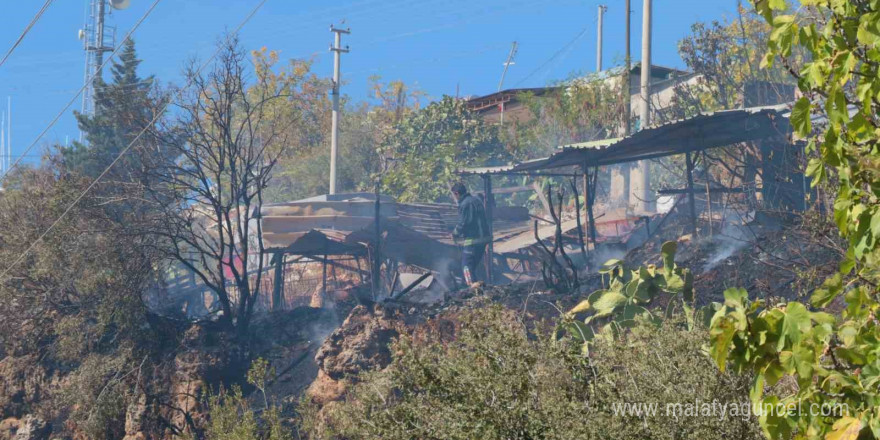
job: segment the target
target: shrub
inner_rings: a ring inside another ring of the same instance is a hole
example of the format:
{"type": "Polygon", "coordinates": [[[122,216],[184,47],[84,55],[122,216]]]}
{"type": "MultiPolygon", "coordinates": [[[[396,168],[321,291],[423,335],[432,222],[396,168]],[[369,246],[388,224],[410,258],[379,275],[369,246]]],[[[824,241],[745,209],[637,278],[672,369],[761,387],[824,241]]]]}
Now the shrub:
{"type": "Polygon", "coordinates": [[[592,348],[592,363],[597,378],[593,384],[590,423],[594,428],[595,438],[620,439],[648,438],[653,439],[762,439],[757,419],[748,412],[750,378],[719,372],[702,347],[708,340],[707,332],[702,327],[688,332],[680,317],[674,317],[659,326],[643,321],[617,339],[597,338],[592,348]],[[619,414],[623,403],[653,405],[657,412],[653,417],[619,414]]]}
{"type": "Polygon", "coordinates": [[[628,402],[657,403],[664,412],[666,403],[692,404],[696,402],[748,402],[748,379],[719,373],[701,347],[708,339],[704,331],[686,331],[679,321],[671,320],[658,327],[641,319],[631,333],[616,341],[598,339],[588,359],[580,355],[580,344],[564,338],[560,343],[548,343],[544,336],[531,334],[515,317],[495,306],[464,313],[456,340],[449,341],[430,334],[422,341],[405,335],[396,343],[394,361],[383,371],[365,373],[344,400],[319,409],[307,405],[303,413],[303,427],[313,438],[382,439],[442,438],[447,439],[527,439],[738,438],[760,438],[757,422],[749,417],[734,420],[711,417],[635,417],[614,415],[615,404],[628,402]]]}
{"type": "Polygon", "coordinates": [[[209,422],[205,430],[203,438],[210,440],[292,440],[291,430],[283,423],[281,407],[270,402],[267,398],[265,390],[268,382],[272,380],[275,374],[274,369],[270,369],[267,361],[261,358],[253,362],[247,374],[247,382],[254,387],[260,394],[254,398],[260,401],[256,409],[242,392],[241,387],[235,385],[228,389],[221,386],[220,391],[207,397],[208,418],[209,422]]]}

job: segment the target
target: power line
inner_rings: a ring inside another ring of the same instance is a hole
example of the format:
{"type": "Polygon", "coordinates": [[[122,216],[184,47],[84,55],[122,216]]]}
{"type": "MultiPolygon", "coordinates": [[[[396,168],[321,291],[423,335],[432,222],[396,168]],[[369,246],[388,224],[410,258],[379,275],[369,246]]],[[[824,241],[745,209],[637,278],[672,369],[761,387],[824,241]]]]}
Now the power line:
{"type": "MultiPolygon", "coordinates": [[[[148,129],[159,120],[173,100],[169,99],[162,105],[160,109],[153,118],[138,134],[116,157],[88,186],[42,234],[21,254],[15,259],[11,265],[4,270],[0,277],[3,278],[40,242],[49,234],[91,190],[140,139],[148,129]]],[[[262,7],[269,0],[262,0],[239,24],[232,33],[237,34],[251,19],[262,7]]],[[[195,75],[199,75],[204,68],[208,66],[219,53],[222,47],[218,47],[210,57],[196,70],[195,75]]],[[[193,83],[192,77],[185,86],[178,90],[177,95],[178,99],[193,83]]]]}
{"type": "MultiPolygon", "coordinates": [[[[0,184],[2,184],[7,176],[37,144],[42,137],[47,133],[64,114],[83,92],[93,81],[98,72],[123,48],[124,44],[119,44],[113,51],[101,64],[94,74],[90,77],[78,91],[36,138],[4,173],[0,177],[0,184]]],[[[151,6],[124,37],[121,43],[125,43],[152,12],[161,0],[156,0],[151,6]]]]}
{"type": "Polygon", "coordinates": [[[565,45],[557,51],[549,58],[537,68],[530,73],[516,84],[515,87],[517,87],[523,83],[542,70],[559,56],[565,52],[582,38],[587,32],[589,28],[585,28],[565,45]]]}
{"type": "Polygon", "coordinates": [[[43,14],[53,2],[55,0],[47,0],[41,8],[26,27],[18,38],[0,61],[0,68],[6,62],[16,48],[18,47],[25,37],[33,27],[37,21],[41,18],[43,14]]]}

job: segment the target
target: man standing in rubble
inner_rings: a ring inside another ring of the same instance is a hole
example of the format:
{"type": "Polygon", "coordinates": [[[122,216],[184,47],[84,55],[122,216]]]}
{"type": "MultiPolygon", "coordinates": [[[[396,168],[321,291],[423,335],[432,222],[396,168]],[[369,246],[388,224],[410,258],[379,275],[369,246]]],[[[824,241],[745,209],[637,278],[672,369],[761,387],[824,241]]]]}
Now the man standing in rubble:
{"type": "Polygon", "coordinates": [[[453,185],[451,189],[453,197],[458,205],[458,220],[453,232],[453,236],[461,246],[462,252],[462,266],[465,283],[469,286],[475,282],[474,275],[486,249],[486,245],[490,241],[489,228],[482,201],[469,193],[466,186],[459,181],[453,185]]]}

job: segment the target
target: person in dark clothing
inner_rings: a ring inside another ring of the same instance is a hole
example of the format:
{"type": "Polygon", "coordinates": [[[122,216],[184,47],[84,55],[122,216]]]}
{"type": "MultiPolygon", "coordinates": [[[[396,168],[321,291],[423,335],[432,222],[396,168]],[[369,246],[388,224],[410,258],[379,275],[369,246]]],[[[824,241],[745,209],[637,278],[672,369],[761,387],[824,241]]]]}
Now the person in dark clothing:
{"type": "Polygon", "coordinates": [[[490,241],[489,228],[485,213],[483,202],[469,193],[465,185],[460,182],[452,186],[452,194],[458,204],[458,219],[452,235],[462,245],[462,266],[465,282],[470,286],[475,280],[474,275],[486,249],[486,245],[490,241]]]}

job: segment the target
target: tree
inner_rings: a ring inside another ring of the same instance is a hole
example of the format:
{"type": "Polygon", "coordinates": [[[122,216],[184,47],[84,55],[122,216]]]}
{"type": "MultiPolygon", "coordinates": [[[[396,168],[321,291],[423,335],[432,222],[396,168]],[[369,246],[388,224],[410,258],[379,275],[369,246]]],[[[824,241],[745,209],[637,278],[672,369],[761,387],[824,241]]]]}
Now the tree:
{"type": "Polygon", "coordinates": [[[691,34],[682,39],[678,45],[679,55],[690,71],[699,76],[696,84],[683,84],[677,87],[673,103],[662,116],[666,121],[688,117],[703,112],[730,109],[746,106],[762,105],[768,102],[789,102],[792,98],[793,80],[784,69],[777,67],[761,68],[761,59],[765,51],[772,29],[760,16],[739,4],[737,10],[738,14],[735,19],[721,22],[715,21],[708,23],[697,22],[691,26],[691,34]]]}
{"type": "Polygon", "coordinates": [[[761,414],[761,424],[770,438],[787,438],[795,432],[799,438],[850,439],[880,437],[880,357],[878,353],[880,326],[875,316],[880,306],[877,287],[880,274],[880,187],[877,183],[880,158],[880,119],[876,118],[880,102],[880,4],[874,1],[850,0],[801,0],[801,9],[793,15],[783,0],[755,0],[755,8],[772,27],[762,66],[769,67],[779,64],[796,78],[803,96],[795,102],[790,119],[796,135],[810,140],[806,150],[811,157],[807,171],[814,185],[835,185],[834,219],[841,234],[850,245],[838,272],[812,293],[810,306],[795,302],[770,307],[761,300],[749,301],[746,290],[730,289],[711,322],[712,354],[721,369],[729,365],[737,371],[755,373],[751,395],[754,405],[778,410],[761,414]],[[765,386],[779,382],[785,376],[798,385],[791,395],[765,394],[765,386]],[[797,50],[806,50],[808,61],[799,69],[792,60],[797,50]],[[840,316],[822,310],[843,296],[840,316]],[[828,411],[785,411],[791,407],[814,408],[828,411]],[[813,115],[825,118],[814,126],[813,115]]]}
{"type": "Polygon", "coordinates": [[[254,83],[249,87],[246,81],[245,56],[234,35],[221,41],[219,55],[207,73],[202,73],[193,62],[186,70],[186,77],[193,87],[178,101],[174,119],[161,123],[161,128],[154,133],[158,143],[169,154],[158,154],[156,162],[150,164],[150,178],[145,196],[156,206],[152,218],[146,219],[144,232],[161,238],[166,255],[190,271],[216,295],[222,314],[220,321],[226,328],[246,332],[260,291],[263,270],[267,265],[262,239],[260,213],[273,169],[289,139],[288,126],[296,116],[284,113],[290,79],[268,75],[269,66],[258,57],[254,83]]]}
{"type": "Polygon", "coordinates": [[[53,392],[23,393],[12,407],[5,401],[4,412],[18,406],[29,412],[53,416],[63,407],[67,419],[89,438],[119,438],[124,434],[126,406],[137,398],[135,379],[126,373],[138,368],[161,341],[160,334],[150,323],[144,297],[155,285],[157,256],[148,238],[129,235],[120,223],[108,217],[103,196],[89,193],[69,211],[64,211],[88,186],[89,180],[68,172],[57,156],[49,156],[39,167],[18,170],[8,176],[0,200],[0,256],[5,274],[0,286],[0,359],[10,367],[5,373],[33,384],[52,376],[58,383],[53,392]],[[36,239],[50,228],[55,227],[35,244],[36,239]],[[66,216],[57,223],[53,222],[65,212],[66,216]]]}
{"type": "MultiPolygon", "coordinates": [[[[419,100],[423,95],[419,90],[410,88],[400,81],[382,82],[378,76],[370,77],[372,92],[371,100],[355,104],[346,95],[342,99],[343,115],[340,119],[339,137],[338,186],[340,192],[362,190],[373,191],[376,175],[383,167],[383,158],[378,151],[382,142],[394,132],[394,125],[419,108],[419,100]]],[[[310,74],[305,76],[298,88],[290,91],[295,97],[293,107],[304,109],[299,113],[307,116],[295,120],[291,126],[292,133],[307,133],[307,136],[296,135],[293,144],[280,158],[274,174],[273,186],[266,197],[274,201],[287,201],[325,193],[330,189],[327,177],[329,162],[329,140],[331,105],[327,94],[332,83],[310,74]]],[[[297,60],[292,62],[293,70],[308,71],[309,65],[297,60]]]]}
{"type": "Polygon", "coordinates": [[[508,161],[512,156],[504,147],[499,139],[497,127],[488,125],[468,111],[463,101],[445,95],[442,99],[414,112],[394,126],[394,131],[382,143],[380,148],[388,167],[381,175],[383,190],[397,197],[402,201],[436,201],[448,194],[450,184],[457,179],[456,171],[464,166],[485,165],[508,161]]]}
{"type": "MultiPolygon", "coordinates": [[[[325,192],[329,182],[326,176],[329,171],[329,143],[331,104],[329,94],[333,84],[328,78],[320,78],[311,71],[312,62],[308,60],[291,59],[285,67],[277,68],[280,58],[279,53],[264,48],[253,53],[255,64],[266,78],[266,84],[274,84],[284,88],[285,99],[274,101],[272,117],[279,118],[287,141],[284,145],[278,145],[278,162],[272,172],[273,185],[265,191],[266,200],[276,202],[293,200],[325,192]],[[326,152],[327,158],[320,157],[326,152]]],[[[347,118],[341,118],[344,124],[347,118]]]]}
{"type": "Polygon", "coordinates": [[[594,75],[559,83],[554,90],[540,97],[525,93],[522,98],[535,118],[520,126],[516,126],[515,142],[511,142],[517,151],[525,150],[527,146],[533,150],[519,154],[540,155],[550,154],[560,145],[604,139],[620,136],[622,128],[621,117],[623,113],[623,104],[618,86],[594,75]]]}
{"type": "MultiPolygon", "coordinates": [[[[76,114],[79,127],[85,135],[86,143],[74,142],[72,147],[60,147],[62,160],[65,167],[75,173],[94,178],[101,174],[116,158],[151,122],[163,106],[164,100],[163,92],[156,88],[153,75],[142,79],[136,71],[141,62],[137,57],[134,40],[127,39],[118,60],[114,60],[111,70],[112,82],[106,83],[100,78],[95,78],[95,115],[76,114]]],[[[112,170],[107,180],[120,181],[137,181],[141,175],[137,155],[126,155],[112,170]]]]}
{"type": "MultiPolygon", "coordinates": [[[[691,117],[706,112],[789,102],[793,99],[795,82],[785,70],[777,67],[762,69],[760,65],[772,28],[755,12],[738,4],[736,18],[708,23],[697,22],[691,26],[691,33],[679,42],[678,51],[681,58],[696,78],[675,87],[670,105],[659,109],[658,116],[662,122],[691,117]]],[[[717,149],[713,152],[697,156],[703,177],[725,186],[740,182],[744,185],[755,185],[759,178],[762,153],[758,143],[751,142],[733,147],[717,149]]],[[[684,167],[683,158],[679,156],[655,160],[655,164],[663,168],[680,170],[684,167]]],[[[677,180],[661,186],[681,186],[680,176],[677,180]]],[[[671,176],[669,172],[661,171],[651,176],[671,176]]],[[[753,193],[749,193],[753,203],[757,203],[753,193]]]]}

